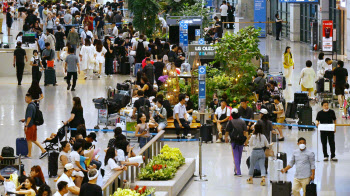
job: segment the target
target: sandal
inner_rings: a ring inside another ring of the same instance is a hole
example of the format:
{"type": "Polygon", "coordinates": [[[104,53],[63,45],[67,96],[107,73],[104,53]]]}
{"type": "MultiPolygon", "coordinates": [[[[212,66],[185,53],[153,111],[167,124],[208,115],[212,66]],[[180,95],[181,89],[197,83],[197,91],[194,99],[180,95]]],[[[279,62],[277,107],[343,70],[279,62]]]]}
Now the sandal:
{"type": "Polygon", "coordinates": [[[248,185],[249,184],[253,184],[253,180],[250,178],[248,179],[247,180],[248,185]]]}
{"type": "Polygon", "coordinates": [[[265,179],[262,179],[260,184],[261,186],[265,186],[266,184],[265,179]]]}

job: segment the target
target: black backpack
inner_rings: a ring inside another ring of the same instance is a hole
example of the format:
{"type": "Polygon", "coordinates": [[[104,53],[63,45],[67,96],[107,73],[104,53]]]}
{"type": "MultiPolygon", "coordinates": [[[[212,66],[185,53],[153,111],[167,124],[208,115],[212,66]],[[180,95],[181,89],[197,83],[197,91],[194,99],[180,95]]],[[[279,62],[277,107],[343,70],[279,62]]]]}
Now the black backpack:
{"type": "MultiPolygon", "coordinates": [[[[12,147],[6,146],[5,148],[4,146],[1,152],[1,156],[5,158],[10,157],[15,157],[14,150],[12,147]]],[[[16,162],[15,161],[14,159],[11,159],[5,162],[1,162],[3,163],[1,164],[12,165],[16,162]]]]}
{"type": "Polygon", "coordinates": [[[229,121],[229,123],[230,123],[232,127],[232,131],[230,133],[231,142],[233,142],[237,145],[243,145],[245,142],[247,138],[248,137],[244,136],[243,132],[239,132],[234,126],[232,122],[233,121],[229,121]]]}
{"type": "Polygon", "coordinates": [[[37,126],[39,126],[43,124],[44,122],[43,115],[38,106],[34,103],[33,103],[36,109],[34,119],[33,118],[33,123],[37,126]]]}

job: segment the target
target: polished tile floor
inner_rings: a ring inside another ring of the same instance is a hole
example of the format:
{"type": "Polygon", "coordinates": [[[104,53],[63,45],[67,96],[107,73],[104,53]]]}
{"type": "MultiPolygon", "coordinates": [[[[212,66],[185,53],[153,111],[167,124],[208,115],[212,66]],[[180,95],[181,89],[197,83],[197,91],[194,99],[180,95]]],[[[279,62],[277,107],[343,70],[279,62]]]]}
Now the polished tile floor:
{"type": "MultiPolygon", "coordinates": [[[[259,186],[259,179],[255,180],[254,185],[246,184],[248,170],[245,162],[249,154],[244,151],[241,166],[243,177],[234,177],[232,152],[229,144],[203,144],[203,173],[207,175],[208,182],[196,182],[192,179],[184,188],[180,195],[186,196],[239,195],[271,195],[271,184],[264,187],[259,186]]],[[[63,121],[69,118],[72,105],[72,97],[79,96],[82,100],[87,127],[91,128],[96,125],[97,112],[92,102],[93,98],[106,97],[106,87],[115,85],[119,82],[129,79],[129,76],[116,75],[112,78],[102,78],[98,80],[86,80],[79,79],[75,93],[67,90],[62,76],[58,78],[58,86],[52,86],[42,87],[45,98],[41,101],[41,106],[45,119],[45,124],[38,129],[38,140],[42,141],[52,133],[57,132],[63,121]]],[[[16,77],[0,77],[0,148],[7,146],[15,147],[15,139],[23,136],[23,125],[18,121],[24,117],[26,105],[24,101],[24,97],[30,85],[31,76],[24,76],[23,86],[16,86],[16,77]]],[[[347,127],[337,128],[336,139],[336,152],[339,162],[337,163],[320,161],[316,163],[316,176],[315,183],[317,184],[318,194],[324,196],[341,196],[350,195],[350,173],[347,169],[350,163],[349,131],[347,127]]],[[[309,45],[285,41],[277,42],[271,37],[261,39],[260,47],[261,53],[270,55],[271,72],[280,72],[282,65],[282,53],[287,45],[292,47],[295,63],[295,68],[293,78],[293,86],[288,88],[284,93],[287,101],[293,99],[293,93],[301,89],[298,83],[300,70],[304,67],[306,60],[311,60],[316,66],[317,54],[309,50],[309,45]]],[[[316,131],[302,132],[294,128],[292,130],[284,129],[286,140],[280,143],[280,151],[285,152],[290,155],[293,150],[297,148],[296,142],[298,137],[305,137],[307,141],[307,147],[316,153],[318,140],[316,131]]],[[[56,185],[48,176],[47,166],[48,162],[47,158],[40,160],[36,157],[40,154],[38,147],[33,147],[33,159],[23,161],[28,173],[32,165],[41,165],[47,182],[52,188],[56,185]]],[[[198,142],[187,142],[183,143],[169,142],[170,146],[180,148],[184,156],[198,158],[198,142]]],[[[104,149],[112,134],[99,133],[97,146],[104,149]]],[[[350,123],[350,120],[341,119],[341,114],[336,108],[336,113],[341,123],[350,123]]],[[[287,180],[292,181],[295,170],[291,169],[287,176],[287,180]]],[[[313,110],[313,118],[320,109],[319,105],[314,105],[313,110]]],[[[319,159],[322,159],[321,145],[319,145],[319,159]]],[[[3,40],[8,40],[5,33],[3,40]]],[[[101,154],[101,160],[105,157],[101,154]]]]}

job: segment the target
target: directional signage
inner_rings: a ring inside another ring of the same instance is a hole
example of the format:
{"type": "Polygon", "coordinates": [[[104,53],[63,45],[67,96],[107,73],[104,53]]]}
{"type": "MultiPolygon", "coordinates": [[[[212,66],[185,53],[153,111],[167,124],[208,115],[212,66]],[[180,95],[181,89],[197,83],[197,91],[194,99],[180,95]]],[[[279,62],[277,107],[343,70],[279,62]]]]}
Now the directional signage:
{"type": "Polygon", "coordinates": [[[206,74],[206,66],[199,66],[198,69],[198,73],[201,74],[206,74]]]}
{"type": "Polygon", "coordinates": [[[200,36],[200,29],[196,29],[195,32],[195,36],[200,36]]]}
{"type": "Polygon", "coordinates": [[[199,99],[205,99],[206,98],[205,87],[206,89],[205,85],[206,87],[205,83],[206,84],[205,80],[201,81],[203,80],[199,81],[199,99]]]}
{"type": "Polygon", "coordinates": [[[204,38],[199,38],[198,43],[198,44],[203,45],[205,44],[204,38]]]}

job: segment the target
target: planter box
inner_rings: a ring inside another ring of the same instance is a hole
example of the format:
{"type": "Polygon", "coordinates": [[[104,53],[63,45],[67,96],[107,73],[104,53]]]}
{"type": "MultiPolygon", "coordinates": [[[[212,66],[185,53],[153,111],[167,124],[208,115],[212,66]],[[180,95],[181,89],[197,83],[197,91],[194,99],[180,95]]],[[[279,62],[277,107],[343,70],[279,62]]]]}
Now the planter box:
{"type": "MultiPolygon", "coordinates": [[[[167,192],[169,196],[175,196],[179,194],[179,193],[187,183],[192,177],[194,175],[195,169],[195,159],[193,158],[186,158],[185,160],[185,164],[183,165],[178,169],[176,174],[174,178],[170,180],[164,181],[140,181],[139,179],[132,185],[133,187],[137,185],[140,187],[146,186],[149,187],[154,187],[156,192],[156,193],[162,191],[167,192]]],[[[167,195],[161,194],[159,195],[162,196],[166,196],[167,195]]],[[[157,194],[154,195],[158,196],[157,194]]]]}
{"type": "Polygon", "coordinates": [[[169,196],[168,192],[162,191],[158,191],[154,193],[154,196],[169,196]]]}

